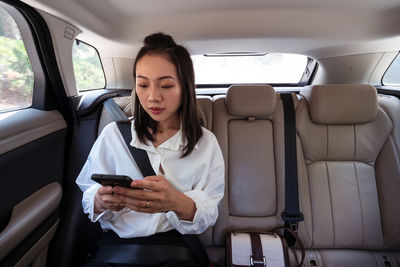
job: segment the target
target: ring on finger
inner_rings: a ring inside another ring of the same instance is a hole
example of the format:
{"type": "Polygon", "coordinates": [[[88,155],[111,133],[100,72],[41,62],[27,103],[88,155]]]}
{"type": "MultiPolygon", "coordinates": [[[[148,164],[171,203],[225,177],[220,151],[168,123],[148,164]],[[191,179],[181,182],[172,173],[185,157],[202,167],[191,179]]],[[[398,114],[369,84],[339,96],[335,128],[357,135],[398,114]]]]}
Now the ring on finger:
{"type": "Polygon", "coordinates": [[[146,200],[146,203],[145,208],[149,208],[149,200],[146,200]]]}

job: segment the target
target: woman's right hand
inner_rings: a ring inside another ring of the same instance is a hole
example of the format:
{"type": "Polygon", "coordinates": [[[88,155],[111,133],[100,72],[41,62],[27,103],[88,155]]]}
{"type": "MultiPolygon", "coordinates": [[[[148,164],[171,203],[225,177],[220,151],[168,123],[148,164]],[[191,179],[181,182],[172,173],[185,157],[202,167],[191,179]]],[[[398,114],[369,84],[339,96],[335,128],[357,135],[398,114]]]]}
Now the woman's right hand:
{"type": "Polygon", "coordinates": [[[94,213],[99,214],[107,210],[119,211],[125,207],[125,203],[121,201],[121,200],[118,196],[113,194],[113,191],[111,186],[100,186],[98,189],[94,198],[94,213]]]}

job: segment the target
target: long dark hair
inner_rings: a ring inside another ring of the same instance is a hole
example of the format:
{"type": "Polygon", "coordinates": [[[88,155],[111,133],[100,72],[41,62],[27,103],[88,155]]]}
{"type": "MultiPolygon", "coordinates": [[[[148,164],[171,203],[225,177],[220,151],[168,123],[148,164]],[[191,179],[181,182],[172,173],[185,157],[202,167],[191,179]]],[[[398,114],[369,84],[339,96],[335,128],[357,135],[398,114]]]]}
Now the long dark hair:
{"type": "MultiPolygon", "coordinates": [[[[182,103],[178,110],[181,118],[183,135],[187,142],[181,157],[185,157],[192,152],[196,144],[203,134],[201,127],[203,124],[198,108],[196,99],[194,73],[193,64],[188,51],[183,46],[176,44],[172,37],[163,33],[155,33],[148,36],[144,39],[144,45],[138,53],[135,59],[133,69],[134,80],[136,86],[136,70],[137,62],[144,56],[148,54],[159,54],[165,56],[169,61],[175,65],[182,92],[182,103]]],[[[157,128],[157,122],[150,117],[141,105],[137,95],[135,96],[134,117],[134,124],[137,135],[140,142],[145,143],[146,139],[151,141],[155,140],[153,136],[156,132],[157,128]],[[150,127],[152,132],[148,131],[150,127]]]]}

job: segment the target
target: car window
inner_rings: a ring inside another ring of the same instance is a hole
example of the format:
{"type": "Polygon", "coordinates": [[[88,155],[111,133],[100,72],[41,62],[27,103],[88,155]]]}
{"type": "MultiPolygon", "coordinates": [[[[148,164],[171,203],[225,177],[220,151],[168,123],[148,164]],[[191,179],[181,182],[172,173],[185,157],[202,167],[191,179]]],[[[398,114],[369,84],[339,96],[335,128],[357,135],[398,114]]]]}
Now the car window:
{"type": "Polygon", "coordinates": [[[399,53],[387,70],[382,80],[383,85],[390,86],[399,86],[400,88],[400,60],[399,53]]]}
{"type": "Polygon", "coordinates": [[[30,61],[17,24],[7,11],[0,7],[0,112],[7,110],[9,110],[31,106],[33,93],[34,77],[30,61]]]}
{"type": "Polygon", "coordinates": [[[94,47],[87,44],[78,40],[74,42],[72,56],[73,54],[73,64],[76,82],[77,88],[79,91],[105,88],[105,78],[103,69],[101,61],[99,55],[97,51],[94,47]]]}
{"type": "Polygon", "coordinates": [[[307,64],[307,57],[303,55],[278,53],[268,53],[270,54],[246,55],[225,55],[221,54],[213,55],[198,55],[192,56],[195,72],[197,85],[208,84],[221,84],[244,83],[257,83],[280,84],[299,84],[307,64]]]}

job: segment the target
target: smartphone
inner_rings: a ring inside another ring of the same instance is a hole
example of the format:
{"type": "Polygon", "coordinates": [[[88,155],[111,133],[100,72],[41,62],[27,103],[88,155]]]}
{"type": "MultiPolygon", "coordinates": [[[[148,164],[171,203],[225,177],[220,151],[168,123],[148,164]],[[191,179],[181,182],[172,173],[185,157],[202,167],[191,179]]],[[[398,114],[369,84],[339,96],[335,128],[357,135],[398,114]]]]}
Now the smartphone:
{"type": "Polygon", "coordinates": [[[91,179],[104,186],[113,186],[111,187],[118,186],[130,188],[131,188],[130,185],[133,180],[128,176],[124,175],[120,175],[100,174],[92,174],[91,179]]]}

